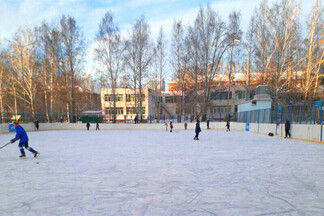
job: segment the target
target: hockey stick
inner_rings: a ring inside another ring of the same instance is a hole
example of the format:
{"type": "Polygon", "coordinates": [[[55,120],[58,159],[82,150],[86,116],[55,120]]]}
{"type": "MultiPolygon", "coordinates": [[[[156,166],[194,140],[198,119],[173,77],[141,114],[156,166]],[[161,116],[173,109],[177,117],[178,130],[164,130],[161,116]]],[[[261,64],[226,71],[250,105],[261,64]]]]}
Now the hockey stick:
{"type": "Polygon", "coordinates": [[[178,131],[173,129],[171,130],[177,133],[180,131],[178,131]]]}
{"type": "Polygon", "coordinates": [[[0,149],[1,149],[6,146],[12,143],[10,142],[0,147],[0,149]]]}

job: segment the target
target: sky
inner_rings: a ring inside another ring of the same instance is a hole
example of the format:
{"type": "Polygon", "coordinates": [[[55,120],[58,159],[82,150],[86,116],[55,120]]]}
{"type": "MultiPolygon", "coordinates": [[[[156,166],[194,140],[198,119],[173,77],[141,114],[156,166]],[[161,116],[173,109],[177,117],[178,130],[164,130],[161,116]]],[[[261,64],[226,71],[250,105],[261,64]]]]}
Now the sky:
{"type": "MultiPolygon", "coordinates": [[[[244,32],[248,29],[249,22],[255,8],[260,4],[261,0],[0,0],[0,41],[5,38],[9,40],[21,25],[23,27],[27,26],[32,28],[37,25],[40,25],[43,20],[49,22],[58,21],[62,14],[73,16],[84,33],[88,46],[86,54],[87,63],[85,69],[87,73],[94,73],[95,70],[93,62],[93,50],[95,38],[98,31],[98,26],[102,18],[107,11],[112,12],[116,23],[120,28],[125,36],[132,26],[142,15],[144,15],[150,25],[152,38],[155,40],[162,25],[167,37],[170,36],[174,19],[181,20],[187,26],[191,24],[196,17],[200,7],[208,4],[220,14],[223,20],[227,20],[228,14],[234,10],[241,12],[241,27],[244,32]]],[[[302,4],[302,16],[306,16],[310,11],[316,0],[301,0],[302,4]]],[[[268,0],[270,4],[276,0],[268,0]]]]}

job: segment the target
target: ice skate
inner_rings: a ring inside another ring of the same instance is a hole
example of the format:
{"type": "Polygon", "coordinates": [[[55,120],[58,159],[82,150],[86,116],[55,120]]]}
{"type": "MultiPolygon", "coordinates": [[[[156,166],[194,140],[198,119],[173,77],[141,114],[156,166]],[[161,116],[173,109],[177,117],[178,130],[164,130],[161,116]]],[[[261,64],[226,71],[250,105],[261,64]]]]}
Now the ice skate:
{"type": "Polygon", "coordinates": [[[37,158],[38,157],[40,153],[36,151],[32,154],[34,154],[34,158],[37,158]]]}

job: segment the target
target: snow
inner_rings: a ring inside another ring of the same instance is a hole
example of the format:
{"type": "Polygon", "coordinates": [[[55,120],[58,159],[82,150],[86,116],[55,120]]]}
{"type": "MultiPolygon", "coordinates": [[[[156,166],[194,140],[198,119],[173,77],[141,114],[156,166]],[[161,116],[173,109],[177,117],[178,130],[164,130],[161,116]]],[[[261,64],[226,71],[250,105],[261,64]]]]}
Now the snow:
{"type": "MultiPolygon", "coordinates": [[[[42,215],[103,215],[189,215],[193,216],[216,215],[313,215],[324,215],[324,145],[242,132],[228,132],[217,130],[205,130],[201,133],[199,141],[193,141],[194,131],[180,131],[176,133],[165,132],[161,126],[161,131],[129,131],[123,130],[107,131],[41,131],[28,133],[30,140],[29,145],[40,152],[40,157],[35,160],[30,152],[26,152],[27,159],[19,159],[18,142],[0,149],[0,215],[12,215],[17,216],[42,215]]],[[[15,134],[5,134],[0,136],[0,145],[5,145],[15,134]]]]}

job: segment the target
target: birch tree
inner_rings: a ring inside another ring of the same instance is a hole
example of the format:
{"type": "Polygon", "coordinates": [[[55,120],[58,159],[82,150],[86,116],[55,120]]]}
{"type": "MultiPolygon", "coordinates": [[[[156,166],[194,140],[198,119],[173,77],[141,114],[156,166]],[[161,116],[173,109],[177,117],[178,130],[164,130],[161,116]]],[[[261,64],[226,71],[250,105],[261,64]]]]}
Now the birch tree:
{"type": "Polygon", "coordinates": [[[50,26],[47,22],[43,22],[43,24],[39,27],[37,29],[40,53],[41,53],[41,58],[40,56],[41,62],[40,64],[41,68],[41,77],[40,81],[44,98],[44,101],[46,121],[49,122],[53,120],[53,111],[54,83],[55,73],[58,69],[58,63],[57,58],[56,47],[58,40],[58,35],[56,30],[54,26],[50,26]]]}
{"type": "Polygon", "coordinates": [[[254,18],[256,22],[255,37],[257,53],[256,57],[258,58],[257,62],[260,66],[260,72],[264,72],[264,84],[269,85],[273,101],[275,106],[278,106],[280,101],[289,89],[289,81],[297,69],[297,64],[296,53],[298,50],[298,45],[300,42],[300,29],[298,16],[300,9],[300,5],[295,3],[294,0],[283,0],[276,3],[271,7],[267,7],[266,0],[262,2],[258,12],[254,18]]]}
{"type": "MultiPolygon", "coordinates": [[[[137,101],[137,85],[138,83],[139,104],[140,120],[143,121],[143,114],[142,110],[143,104],[142,105],[143,95],[144,80],[148,75],[148,70],[154,56],[153,46],[150,37],[150,28],[145,19],[143,15],[137,22],[133,25],[132,30],[129,35],[129,40],[126,41],[126,58],[127,64],[130,69],[131,70],[134,84],[135,96],[135,105],[137,101]]],[[[137,114],[138,116],[138,111],[135,107],[137,114]]]]}
{"type": "MultiPolygon", "coordinates": [[[[6,59],[5,52],[2,50],[0,50],[0,123],[4,123],[4,99],[3,97],[4,93],[4,89],[3,87],[5,79],[5,72],[6,68],[5,67],[6,63],[6,59]]],[[[1,49],[1,45],[0,47],[1,49]]]]}
{"type": "Polygon", "coordinates": [[[174,73],[174,77],[177,82],[178,89],[177,90],[179,97],[178,104],[180,105],[179,112],[179,113],[181,117],[183,113],[184,115],[185,93],[186,80],[185,80],[188,68],[188,59],[186,51],[187,50],[185,38],[185,34],[183,25],[181,21],[177,21],[175,20],[173,24],[172,34],[171,45],[171,56],[170,60],[174,73]]]}
{"type": "Polygon", "coordinates": [[[307,22],[308,33],[306,41],[306,46],[307,50],[306,54],[304,80],[305,80],[304,97],[305,101],[309,100],[311,97],[315,97],[317,89],[319,85],[320,78],[323,77],[323,73],[321,73],[321,69],[324,63],[324,8],[320,0],[317,0],[314,6],[307,22]],[[313,95],[310,94],[313,93],[313,95]]]}
{"type": "Polygon", "coordinates": [[[202,101],[200,109],[204,115],[206,114],[210,104],[210,99],[211,87],[214,81],[215,76],[220,69],[221,62],[223,58],[225,52],[231,44],[231,42],[226,35],[226,25],[221,19],[219,15],[213,10],[208,5],[206,9],[202,8],[201,7],[195,23],[195,29],[198,33],[200,41],[201,46],[199,50],[199,56],[201,75],[201,83],[203,90],[202,95],[202,101]]]}
{"type": "Polygon", "coordinates": [[[83,34],[80,29],[73,17],[63,15],[60,21],[59,36],[59,52],[60,60],[59,67],[61,71],[65,76],[66,94],[66,109],[68,121],[72,122],[76,122],[76,117],[75,92],[75,87],[77,76],[81,73],[82,67],[83,58],[85,53],[85,42],[83,34]],[[73,118],[71,121],[70,114],[72,114],[73,118]]]}
{"type": "Polygon", "coordinates": [[[97,70],[100,76],[105,80],[109,87],[111,87],[113,96],[113,122],[116,123],[116,94],[117,82],[123,71],[124,67],[124,48],[120,33],[118,26],[114,22],[113,17],[111,13],[107,12],[104,16],[99,26],[99,32],[97,36],[97,48],[95,49],[96,61],[98,65],[97,70]]]}
{"type": "Polygon", "coordinates": [[[11,43],[11,52],[9,53],[10,57],[12,72],[11,80],[13,88],[13,92],[15,99],[15,112],[17,116],[17,98],[25,102],[29,105],[32,119],[36,118],[35,117],[35,111],[34,107],[36,91],[36,80],[38,73],[38,65],[36,61],[35,50],[35,46],[36,40],[34,32],[28,28],[24,29],[19,29],[15,36],[14,40],[11,43]],[[16,91],[18,87],[19,91],[16,91]]]}
{"type": "MultiPolygon", "coordinates": [[[[161,104],[160,98],[162,97],[163,80],[166,73],[165,71],[167,54],[166,51],[166,46],[167,44],[165,36],[163,29],[161,25],[158,37],[156,42],[155,59],[155,66],[156,70],[154,74],[154,77],[156,82],[160,82],[155,84],[159,86],[159,87],[160,88],[156,89],[159,93],[157,111],[158,114],[160,114],[161,104]]],[[[158,115],[158,121],[160,121],[160,115],[158,115]]]]}

